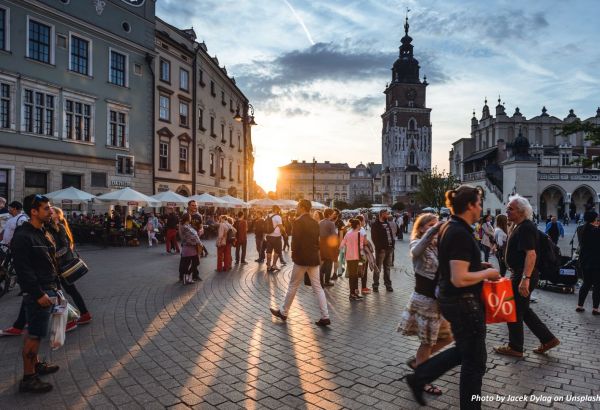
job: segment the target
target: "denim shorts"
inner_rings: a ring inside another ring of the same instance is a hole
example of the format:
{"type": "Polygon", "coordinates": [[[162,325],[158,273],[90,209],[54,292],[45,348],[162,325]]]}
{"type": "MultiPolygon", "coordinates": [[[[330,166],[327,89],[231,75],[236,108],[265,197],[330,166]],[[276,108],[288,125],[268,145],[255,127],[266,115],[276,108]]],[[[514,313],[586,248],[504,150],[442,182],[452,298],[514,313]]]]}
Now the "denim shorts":
{"type": "MultiPolygon", "coordinates": [[[[48,332],[50,318],[51,316],[52,306],[45,308],[39,305],[33,296],[29,295],[23,295],[23,303],[25,310],[26,318],[28,325],[28,336],[37,339],[41,339],[47,336],[48,332]]],[[[47,290],[46,292],[49,297],[56,297],[56,292],[52,290],[47,290]]]]}

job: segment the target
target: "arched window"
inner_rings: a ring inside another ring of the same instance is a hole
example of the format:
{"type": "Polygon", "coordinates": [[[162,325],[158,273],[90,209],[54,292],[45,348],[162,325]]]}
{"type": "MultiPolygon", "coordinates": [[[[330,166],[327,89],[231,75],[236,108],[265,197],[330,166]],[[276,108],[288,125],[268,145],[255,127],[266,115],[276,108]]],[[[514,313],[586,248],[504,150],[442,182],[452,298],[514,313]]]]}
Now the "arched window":
{"type": "Polygon", "coordinates": [[[411,118],[408,123],[408,129],[412,131],[416,130],[417,126],[417,123],[415,119],[413,118],[411,118]]]}
{"type": "Polygon", "coordinates": [[[411,151],[409,157],[409,165],[415,165],[415,155],[414,151],[411,151]]]}

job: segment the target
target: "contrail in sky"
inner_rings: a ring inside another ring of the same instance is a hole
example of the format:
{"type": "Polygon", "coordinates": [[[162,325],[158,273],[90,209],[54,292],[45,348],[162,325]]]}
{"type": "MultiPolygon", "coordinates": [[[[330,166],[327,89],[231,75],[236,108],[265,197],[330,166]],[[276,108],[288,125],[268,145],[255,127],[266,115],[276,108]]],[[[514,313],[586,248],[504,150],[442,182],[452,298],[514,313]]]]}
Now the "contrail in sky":
{"type": "Polygon", "coordinates": [[[283,0],[283,1],[288,7],[291,11],[297,20],[298,22],[302,27],[311,45],[315,45],[315,43],[313,40],[311,35],[306,26],[301,18],[292,6],[287,0],[283,0]]]}

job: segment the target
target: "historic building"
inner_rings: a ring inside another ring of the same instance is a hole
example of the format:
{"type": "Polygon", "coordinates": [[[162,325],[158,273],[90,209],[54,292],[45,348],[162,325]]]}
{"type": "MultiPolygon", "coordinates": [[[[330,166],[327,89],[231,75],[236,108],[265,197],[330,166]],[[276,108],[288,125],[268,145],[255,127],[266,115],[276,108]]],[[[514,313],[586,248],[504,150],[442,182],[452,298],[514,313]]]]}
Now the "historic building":
{"type": "Polygon", "coordinates": [[[381,203],[381,164],[375,164],[371,162],[366,165],[361,163],[354,168],[351,169],[349,184],[349,202],[351,203],[360,198],[364,198],[374,203],[381,203]]]}
{"type": "Polygon", "coordinates": [[[407,16],[404,27],[405,35],[402,39],[398,58],[392,68],[392,79],[385,89],[386,101],[386,110],[382,116],[382,163],[383,169],[381,189],[384,203],[391,204],[398,202],[411,203],[415,201],[411,198],[418,188],[419,178],[421,173],[431,169],[431,150],[432,138],[430,118],[431,109],[426,107],[426,88],[428,84],[425,77],[421,80],[419,74],[419,61],[414,58],[413,51],[412,38],[408,35],[409,27],[407,16]]]}
{"type": "Polygon", "coordinates": [[[278,198],[299,200],[304,198],[328,204],[332,200],[340,200],[345,202],[349,201],[350,174],[351,170],[347,163],[331,163],[327,161],[320,163],[314,161],[310,162],[293,160],[290,164],[280,167],[279,170],[276,188],[276,193],[278,198]]]}
{"type": "MultiPolygon", "coordinates": [[[[485,100],[480,120],[473,114],[470,137],[456,140],[450,153],[450,172],[463,182],[482,186],[486,192],[484,203],[484,213],[495,214],[502,212],[510,195],[516,192],[529,199],[536,213],[545,219],[548,215],[571,216],[582,214],[588,207],[597,209],[600,198],[600,168],[582,165],[581,159],[597,159],[600,155],[600,147],[594,146],[580,133],[564,136],[560,132],[561,126],[579,119],[572,109],[563,120],[551,115],[544,106],[540,114],[530,119],[526,118],[517,107],[512,115],[508,116],[504,105],[499,98],[494,118],[485,100]]],[[[600,107],[594,116],[583,120],[600,126],[600,107]]]]}
{"type": "Polygon", "coordinates": [[[127,186],[152,194],[152,104],[155,8],[155,0],[136,1],[110,0],[98,1],[0,0],[0,196],[19,200],[31,193],[44,193],[71,186],[96,194],[127,186]]]}

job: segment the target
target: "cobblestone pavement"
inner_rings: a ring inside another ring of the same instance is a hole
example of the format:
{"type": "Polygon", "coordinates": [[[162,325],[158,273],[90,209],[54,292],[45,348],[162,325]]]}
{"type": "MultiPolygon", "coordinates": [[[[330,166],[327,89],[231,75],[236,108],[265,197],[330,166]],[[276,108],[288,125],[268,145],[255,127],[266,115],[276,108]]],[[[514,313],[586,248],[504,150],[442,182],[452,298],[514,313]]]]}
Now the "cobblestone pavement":
{"type": "MultiPolygon", "coordinates": [[[[66,345],[58,351],[49,352],[45,341],[43,353],[62,367],[59,372],[48,377],[55,386],[54,392],[40,396],[17,394],[17,385],[22,373],[20,352],[22,341],[16,337],[0,337],[0,409],[46,408],[224,408],[342,408],[409,409],[416,407],[405,384],[396,380],[407,372],[405,361],[415,353],[419,341],[401,335],[395,331],[399,316],[410,295],[413,283],[407,258],[407,240],[397,244],[393,281],[395,291],[368,295],[363,302],[349,303],[347,281],[341,279],[327,291],[332,326],[323,330],[312,323],[320,315],[310,287],[301,287],[286,324],[272,318],[268,308],[277,306],[283,299],[289,279],[291,263],[276,274],[267,274],[264,266],[251,262],[224,273],[215,273],[214,242],[208,243],[212,255],[201,262],[202,282],[187,287],[176,283],[178,257],[165,254],[164,248],[84,248],[81,253],[91,267],[91,271],[78,285],[94,317],[93,322],[68,334],[66,345]]],[[[538,343],[526,330],[526,355],[521,360],[494,355],[490,348],[507,340],[506,325],[500,324],[488,326],[488,370],[484,378],[483,393],[491,395],[536,396],[542,398],[597,394],[600,383],[600,319],[591,315],[591,305],[584,314],[575,314],[575,296],[538,291],[539,302],[533,307],[563,343],[544,357],[530,352],[538,343]]],[[[453,370],[436,382],[445,393],[440,397],[427,396],[430,408],[457,408],[458,386],[457,370],[453,370]]],[[[535,402],[529,400],[503,405],[497,401],[485,403],[487,408],[600,408],[597,403],[535,402]]],[[[13,292],[0,300],[0,325],[9,326],[16,316],[20,300],[13,292]]],[[[253,261],[257,254],[250,251],[248,260],[253,261]]]]}

